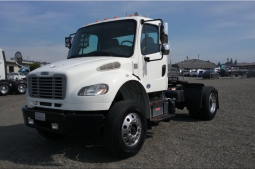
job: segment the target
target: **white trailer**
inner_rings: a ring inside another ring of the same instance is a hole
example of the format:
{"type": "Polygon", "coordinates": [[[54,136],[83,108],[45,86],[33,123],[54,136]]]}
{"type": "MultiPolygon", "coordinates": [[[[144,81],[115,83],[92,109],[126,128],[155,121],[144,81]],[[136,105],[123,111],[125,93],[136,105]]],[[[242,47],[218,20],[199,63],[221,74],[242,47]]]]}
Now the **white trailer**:
{"type": "Polygon", "coordinates": [[[167,72],[168,68],[168,59],[170,51],[170,45],[168,41],[168,24],[159,19],[152,19],[141,16],[137,13],[133,16],[119,18],[107,19],[88,24],[82,27],[65,39],[66,43],[66,47],[70,48],[69,53],[66,60],[59,61],[39,68],[31,72],[28,76],[28,87],[26,95],[27,104],[22,107],[24,121],[26,125],[37,129],[40,135],[49,139],[59,139],[69,135],[84,135],[88,137],[95,136],[102,131],[104,134],[104,142],[109,151],[118,156],[126,158],[137,154],[143,145],[146,135],[147,128],[151,128],[152,123],[170,120],[175,114],[175,108],[182,109],[185,107],[189,110],[191,117],[205,120],[209,120],[213,119],[219,106],[218,99],[218,91],[213,87],[206,87],[202,84],[196,84],[188,83],[184,81],[168,80],[167,72]]]}

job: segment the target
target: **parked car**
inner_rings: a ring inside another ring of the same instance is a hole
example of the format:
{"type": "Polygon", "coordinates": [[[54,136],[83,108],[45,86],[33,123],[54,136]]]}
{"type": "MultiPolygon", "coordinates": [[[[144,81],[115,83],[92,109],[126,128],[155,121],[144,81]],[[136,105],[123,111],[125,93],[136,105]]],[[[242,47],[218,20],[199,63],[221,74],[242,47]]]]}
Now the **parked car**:
{"type": "Polygon", "coordinates": [[[220,77],[229,76],[231,75],[227,73],[229,72],[225,71],[227,70],[221,69],[220,68],[219,72],[218,72],[220,77]]]}
{"type": "Polygon", "coordinates": [[[13,75],[13,80],[21,80],[27,77],[22,73],[19,72],[17,73],[12,72],[11,75],[13,75]]]}
{"type": "Polygon", "coordinates": [[[203,77],[203,74],[205,70],[200,70],[198,73],[198,77],[203,77]]]}
{"type": "Polygon", "coordinates": [[[194,70],[192,72],[191,70],[190,76],[193,77],[197,77],[198,76],[198,72],[194,70]]]}
{"type": "Polygon", "coordinates": [[[181,75],[184,76],[189,76],[190,74],[188,70],[182,70],[182,71],[181,75]]]}
{"type": "Polygon", "coordinates": [[[215,78],[219,79],[219,73],[218,73],[214,70],[206,70],[203,74],[203,79],[206,78],[211,78],[215,79],[215,78]]]}
{"type": "Polygon", "coordinates": [[[171,71],[168,72],[168,79],[177,79],[178,81],[179,75],[179,70],[177,69],[173,68],[169,70],[171,71]]]}
{"type": "Polygon", "coordinates": [[[14,80],[14,75],[10,73],[7,73],[7,79],[10,80],[14,80]]]}
{"type": "Polygon", "coordinates": [[[248,70],[247,74],[247,78],[254,77],[255,77],[255,69],[251,69],[249,70],[248,70]]]}

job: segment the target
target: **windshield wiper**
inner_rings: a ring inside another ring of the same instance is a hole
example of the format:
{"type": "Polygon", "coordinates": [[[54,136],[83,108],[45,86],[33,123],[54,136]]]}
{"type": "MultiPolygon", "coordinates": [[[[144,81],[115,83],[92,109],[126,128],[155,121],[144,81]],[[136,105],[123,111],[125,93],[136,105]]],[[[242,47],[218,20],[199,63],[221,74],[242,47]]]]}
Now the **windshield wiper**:
{"type": "Polygon", "coordinates": [[[104,55],[111,56],[111,54],[107,52],[103,51],[95,51],[88,53],[85,55],[92,56],[99,56],[104,55]]]}
{"type": "Polygon", "coordinates": [[[80,57],[84,57],[97,56],[103,56],[118,57],[123,57],[123,56],[113,52],[98,51],[94,51],[92,52],[80,55],[73,55],[69,57],[68,58],[68,59],[80,57]]]}
{"type": "Polygon", "coordinates": [[[105,55],[103,56],[107,55],[105,56],[118,57],[123,57],[123,55],[118,54],[114,52],[99,51],[95,51],[91,52],[85,55],[94,56],[100,56],[105,55]]]}
{"type": "Polygon", "coordinates": [[[77,55],[73,55],[69,57],[68,58],[68,59],[80,57],[77,55]]]}

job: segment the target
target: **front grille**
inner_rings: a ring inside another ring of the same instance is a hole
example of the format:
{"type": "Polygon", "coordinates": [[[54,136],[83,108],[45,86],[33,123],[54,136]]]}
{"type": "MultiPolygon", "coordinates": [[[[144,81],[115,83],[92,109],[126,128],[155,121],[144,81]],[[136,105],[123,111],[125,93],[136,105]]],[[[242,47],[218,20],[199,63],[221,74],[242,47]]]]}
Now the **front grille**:
{"type": "Polygon", "coordinates": [[[59,99],[63,100],[65,98],[66,88],[66,77],[63,75],[55,75],[51,77],[39,77],[31,75],[31,76],[28,77],[28,81],[29,95],[31,97],[37,98],[54,99],[59,99]]]}

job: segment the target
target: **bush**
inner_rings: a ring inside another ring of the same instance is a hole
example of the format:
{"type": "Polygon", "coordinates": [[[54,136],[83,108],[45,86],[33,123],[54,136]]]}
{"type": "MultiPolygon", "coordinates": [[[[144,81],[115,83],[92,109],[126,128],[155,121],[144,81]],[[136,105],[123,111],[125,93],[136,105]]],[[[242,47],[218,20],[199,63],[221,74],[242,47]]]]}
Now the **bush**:
{"type": "Polygon", "coordinates": [[[40,63],[36,62],[30,65],[30,71],[32,71],[40,67],[40,63]]]}

